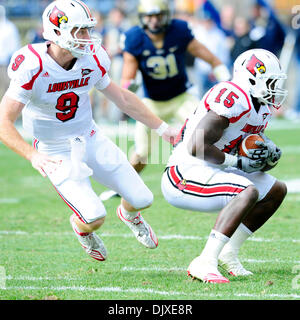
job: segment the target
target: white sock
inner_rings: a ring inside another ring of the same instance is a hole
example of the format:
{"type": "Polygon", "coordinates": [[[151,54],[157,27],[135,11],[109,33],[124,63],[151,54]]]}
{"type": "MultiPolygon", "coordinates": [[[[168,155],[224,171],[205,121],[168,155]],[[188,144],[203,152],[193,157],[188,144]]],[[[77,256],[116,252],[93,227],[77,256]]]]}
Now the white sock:
{"type": "Polygon", "coordinates": [[[239,250],[242,245],[253,233],[252,231],[248,229],[245,225],[241,223],[231,237],[229,241],[224,247],[222,251],[222,253],[225,253],[229,251],[233,252],[237,254],[238,254],[239,250]]]}
{"type": "Polygon", "coordinates": [[[218,257],[224,246],[229,240],[229,237],[213,229],[210,234],[205,246],[202,252],[201,251],[201,256],[207,258],[217,261],[218,257]]]}
{"type": "Polygon", "coordinates": [[[124,205],[120,205],[120,207],[122,214],[126,219],[131,220],[137,216],[138,212],[139,211],[136,211],[130,212],[126,210],[123,206],[124,205]]]}

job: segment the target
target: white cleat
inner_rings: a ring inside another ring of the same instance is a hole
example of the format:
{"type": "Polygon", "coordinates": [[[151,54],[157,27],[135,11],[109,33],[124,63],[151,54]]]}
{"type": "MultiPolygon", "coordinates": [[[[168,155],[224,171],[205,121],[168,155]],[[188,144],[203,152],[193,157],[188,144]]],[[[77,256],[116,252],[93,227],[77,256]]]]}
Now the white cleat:
{"type": "Polygon", "coordinates": [[[200,256],[198,256],[191,262],[187,270],[188,276],[191,276],[194,280],[195,278],[204,282],[205,283],[229,283],[230,281],[219,272],[215,262],[214,261],[210,261],[200,256]]]}
{"type": "Polygon", "coordinates": [[[105,247],[102,241],[94,232],[90,233],[81,233],[77,231],[76,225],[73,219],[74,215],[71,215],[70,220],[70,222],[74,232],[82,247],[86,252],[89,255],[94,259],[99,260],[97,261],[102,261],[106,260],[107,256],[107,252],[105,247]]]}
{"type": "Polygon", "coordinates": [[[228,273],[233,276],[249,276],[254,274],[252,272],[245,269],[239,260],[236,254],[232,252],[227,252],[222,254],[222,251],[218,259],[218,265],[224,270],[228,273]]]}
{"type": "Polygon", "coordinates": [[[102,192],[99,196],[100,200],[102,201],[106,201],[114,197],[120,197],[120,195],[116,192],[113,190],[109,190],[102,192]]]}
{"type": "Polygon", "coordinates": [[[146,247],[153,249],[157,247],[158,245],[158,241],[157,237],[151,227],[144,219],[140,213],[139,211],[137,215],[137,216],[131,220],[126,219],[122,214],[120,206],[117,209],[117,214],[120,220],[122,221],[131,229],[135,236],[137,240],[141,243],[146,247]]]}

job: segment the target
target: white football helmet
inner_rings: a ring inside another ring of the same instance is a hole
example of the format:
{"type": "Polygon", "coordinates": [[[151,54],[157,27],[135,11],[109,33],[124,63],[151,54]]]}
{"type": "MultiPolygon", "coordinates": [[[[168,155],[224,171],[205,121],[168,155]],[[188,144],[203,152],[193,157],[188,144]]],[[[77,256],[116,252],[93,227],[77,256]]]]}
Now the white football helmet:
{"type": "Polygon", "coordinates": [[[42,19],[43,19],[43,36],[46,40],[50,40],[62,48],[69,50],[74,57],[79,58],[85,55],[92,55],[97,52],[101,45],[101,39],[91,34],[91,30],[97,24],[96,19],[92,17],[89,9],[86,4],[79,0],[57,0],[48,5],[44,11],[42,19]],[[77,38],[77,33],[82,28],[87,28],[89,33],[89,39],[77,38]],[[72,35],[72,30],[74,34],[72,35]]]}
{"type": "Polygon", "coordinates": [[[273,53],[263,49],[251,49],[240,54],[235,60],[233,68],[233,80],[243,88],[249,90],[251,95],[256,98],[262,103],[273,106],[277,109],[282,105],[287,95],[288,91],[283,88],[283,84],[287,76],[282,70],[279,60],[273,53]]]}

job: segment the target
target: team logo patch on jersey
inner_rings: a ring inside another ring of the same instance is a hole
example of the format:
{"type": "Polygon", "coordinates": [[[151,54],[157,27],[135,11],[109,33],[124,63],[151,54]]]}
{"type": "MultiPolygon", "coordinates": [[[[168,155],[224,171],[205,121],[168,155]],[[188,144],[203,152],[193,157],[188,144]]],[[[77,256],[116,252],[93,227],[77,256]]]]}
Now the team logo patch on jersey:
{"type": "Polygon", "coordinates": [[[68,18],[64,12],[60,10],[55,6],[52,11],[49,17],[50,22],[54,24],[55,26],[60,27],[61,23],[63,22],[67,23],[68,22],[68,18]]]}
{"type": "Polygon", "coordinates": [[[258,71],[261,75],[262,74],[266,72],[266,68],[263,62],[260,60],[253,54],[249,61],[248,62],[246,66],[246,67],[249,72],[255,76],[257,76],[256,75],[258,71]]]}
{"type": "Polygon", "coordinates": [[[82,78],[83,77],[90,74],[90,73],[94,71],[95,70],[89,69],[82,69],[81,74],[82,74],[82,78]]]}

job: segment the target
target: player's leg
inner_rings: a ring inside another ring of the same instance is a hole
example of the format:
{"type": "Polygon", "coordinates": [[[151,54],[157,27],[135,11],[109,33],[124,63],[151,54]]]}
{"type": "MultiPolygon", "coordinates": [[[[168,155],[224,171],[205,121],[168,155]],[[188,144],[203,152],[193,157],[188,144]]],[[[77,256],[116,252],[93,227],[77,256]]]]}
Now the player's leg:
{"type": "Polygon", "coordinates": [[[167,169],[163,176],[162,183],[162,191],[167,201],[175,206],[180,208],[198,211],[212,211],[221,210],[204,248],[200,255],[191,262],[188,269],[189,274],[201,280],[211,282],[228,282],[228,279],[224,278],[218,270],[218,257],[221,251],[243,219],[256,203],[258,195],[258,192],[251,181],[243,177],[238,176],[232,173],[226,173],[218,169],[207,167],[191,166],[189,167],[180,166],[167,169]]]}
{"type": "Polygon", "coordinates": [[[230,240],[224,247],[219,257],[219,265],[229,273],[236,276],[245,276],[253,274],[244,268],[238,260],[238,253],[243,243],[258,229],[275,213],[284,199],[287,191],[286,186],[283,182],[276,181],[275,178],[265,173],[257,173],[255,174],[251,174],[249,177],[256,186],[259,192],[259,200],[242,221],[242,222],[236,230],[230,240]]]}
{"type": "Polygon", "coordinates": [[[102,203],[92,188],[88,177],[79,180],[71,179],[70,174],[72,166],[71,155],[71,146],[68,140],[54,145],[48,145],[35,140],[34,147],[40,151],[49,154],[57,159],[62,160],[59,166],[43,168],[58,194],[61,198],[74,213],[70,216],[70,222],[74,232],[78,239],[81,245],[88,254],[95,259],[101,261],[105,260],[107,256],[107,252],[102,240],[98,237],[94,231],[98,229],[104,222],[106,214],[106,211],[102,203]]]}
{"type": "Polygon", "coordinates": [[[177,98],[177,107],[174,112],[174,118],[178,121],[180,125],[183,125],[187,118],[194,112],[198,105],[199,105],[200,101],[197,97],[187,92],[182,94],[177,98]]]}
{"type": "Polygon", "coordinates": [[[94,152],[90,153],[87,162],[89,167],[93,169],[93,177],[96,181],[117,192],[122,197],[121,204],[117,210],[117,215],[132,231],[135,235],[138,241],[147,247],[152,248],[157,248],[157,238],[151,227],[144,219],[139,211],[150,206],[153,200],[153,194],[144,183],[141,178],[128,161],[125,154],[114,144],[107,138],[100,135],[95,135],[93,143],[89,146],[89,150],[94,150],[94,152]]]}
{"type": "MultiPolygon", "coordinates": [[[[130,161],[131,164],[139,174],[146,166],[150,157],[153,152],[158,154],[159,142],[158,144],[159,139],[156,133],[151,131],[148,127],[137,121],[135,129],[135,150],[131,156],[130,161]]],[[[182,98],[176,97],[167,101],[155,101],[148,98],[143,99],[144,104],[156,115],[161,119],[167,123],[173,118],[175,113],[181,106],[182,98]]],[[[149,160],[152,161],[152,158],[149,160]]]]}
{"type": "Polygon", "coordinates": [[[245,226],[253,232],[257,230],[275,213],[283,201],[287,193],[287,189],[286,184],[280,181],[276,181],[269,192],[263,199],[259,201],[246,217],[242,221],[245,226]]]}
{"type": "MultiPolygon", "coordinates": [[[[104,222],[106,214],[106,211],[102,203],[99,198],[95,193],[92,188],[89,178],[87,178],[80,180],[73,180],[67,177],[61,181],[56,180],[56,176],[62,176],[66,173],[63,172],[60,174],[59,170],[65,171],[63,167],[58,169],[55,175],[49,172],[48,176],[59,195],[73,212],[73,213],[70,217],[70,223],[75,234],[83,249],[93,258],[99,261],[104,261],[107,257],[107,252],[103,242],[95,232],[95,231],[101,227],[104,222]]],[[[71,167],[71,161],[67,159],[63,159],[63,166],[67,167],[71,167]]]]}
{"type": "Polygon", "coordinates": [[[148,160],[148,156],[150,153],[149,147],[150,133],[150,129],[140,122],[137,122],[135,126],[135,133],[134,138],[135,144],[135,148],[130,158],[130,163],[136,171],[138,173],[139,173],[146,167],[148,160]]]}

